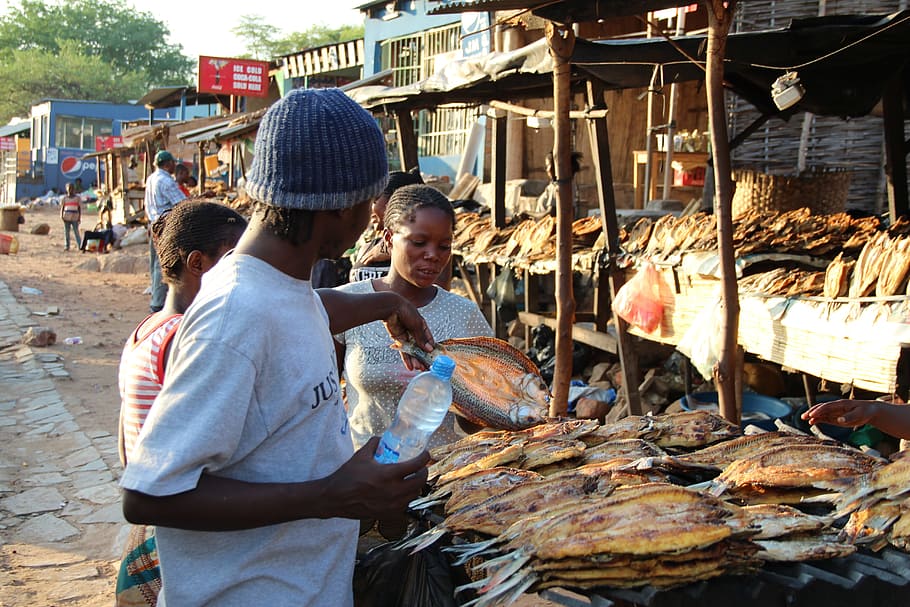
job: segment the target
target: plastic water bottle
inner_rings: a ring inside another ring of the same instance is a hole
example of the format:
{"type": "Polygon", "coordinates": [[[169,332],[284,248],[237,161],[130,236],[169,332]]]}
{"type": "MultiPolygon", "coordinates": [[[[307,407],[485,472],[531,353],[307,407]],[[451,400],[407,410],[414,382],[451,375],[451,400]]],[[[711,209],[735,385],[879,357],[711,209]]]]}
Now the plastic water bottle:
{"type": "Polygon", "coordinates": [[[415,376],[408,385],[399,402],[393,423],[383,435],[375,454],[375,459],[382,463],[393,463],[410,459],[417,456],[426,448],[431,436],[441,424],[452,403],[452,392],[450,379],[456,365],[450,357],[441,354],[433,362],[430,369],[415,376]]]}

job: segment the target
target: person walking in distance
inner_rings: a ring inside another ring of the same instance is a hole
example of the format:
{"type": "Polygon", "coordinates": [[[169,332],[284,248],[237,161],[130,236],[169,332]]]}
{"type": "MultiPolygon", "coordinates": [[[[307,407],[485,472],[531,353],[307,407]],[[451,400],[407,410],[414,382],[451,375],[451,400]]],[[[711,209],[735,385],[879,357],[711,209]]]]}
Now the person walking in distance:
{"type": "Polygon", "coordinates": [[[270,107],[260,123],[245,191],[253,201],[251,220],[234,251],[207,273],[173,340],[164,382],[133,448],[121,480],[124,518],[135,524],[155,524],[162,579],[161,598],[166,605],[352,607],[352,580],[360,519],[386,517],[403,512],[426,483],[428,452],[397,464],[381,464],[374,459],[378,436],[355,454],[341,394],[332,335],[373,320],[384,320],[393,339],[412,340],[431,352],[434,340],[415,306],[392,291],[359,295],[311,288],[311,270],[316,259],[337,257],[353,244],[369,219],[370,202],[388,182],[385,139],[372,116],[338,89],[296,89],[270,107]]]}
{"type": "Polygon", "coordinates": [[[61,203],[61,218],[64,223],[65,243],[65,250],[69,251],[71,246],[70,231],[72,231],[75,239],[75,246],[77,250],[81,247],[81,243],[79,231],[79,227],[81,219],[81,203],[80,198],[75,192],[75,188],[73,183],[66,183],[66,192],[61,203]]]}
{"type": "MultiPolygon", "coordinates": [[[[145,185],[145,209],[149,227],[162,215],[169,211],[177,204],[186,198],[173,176],[176,169],[176,161],[173,155],[165,150],[160,150],[155,157],[155,164],[157,168],[148,178],[145,185]]],[[[151,295],[150,304],[150,312],[154,313],[159,311],[163,308],[167,292],[167,286],[162,282],[160,266],[156,250],[154,238],[150,232],[149,239],[149,266],[151,295]]]]}

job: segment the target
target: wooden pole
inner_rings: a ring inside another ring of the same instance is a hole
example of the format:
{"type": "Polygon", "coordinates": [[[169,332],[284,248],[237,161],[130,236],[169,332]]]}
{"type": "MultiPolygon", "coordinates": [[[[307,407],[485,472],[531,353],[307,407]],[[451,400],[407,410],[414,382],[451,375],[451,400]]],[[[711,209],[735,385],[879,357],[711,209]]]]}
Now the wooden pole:
{"type": "Polygon", "coordinates": [[[568,394],[572,374],[573,332],[575,305],[572,282],[571,257],[572,253],[573,191],[572,187],[570,109],[571,99],[570,58],[574,49],[575,35],[571,27],[560,26],[548,21],[546,25],[546,35],[553,62],[554,116],[554,145],[553,152],[557,192],[557,245],[556,296],[557,312],[556,349],[552,399],[549,412],[552,417],[565,416],[568,408],[568,394]]]}
{"type": "Polygon", "coordinates": [[[399,154],[403,171],[408,171],[419,166],[418,157],[417,140],[414,129],[413,118],[409,109],[396,111],[396,131],[399,148],[399,154]]]}
{"type": "Polygon", "coordinates": [[[708,34],[706,84],[715,181],[717,229],[718,246],[722,279],[722,305],[723,315],[721,320],[722,344],[719,359],[712,371],[719,396],[720,413],[726,420],[739,424],[742,413],[738,406],[736,371],[738,351],[739,306],[733,240],[732,205],[733,189],[723,84],[723,68],[727,36],[732,23],[736,2],[719,0],[701,0],[708,13],[708,34]]]}
{"type": "Polygon", "coordinates": [[[490,111],[495,112],[493,116],[492,135],[492,148],[491,152],[492,160],[491,180],[493,184],[494,196],[491,219],[494,228],[501,229],[505,227],[506,170],[507,164],[507,114],[502,111],[490,111]]]}
{"type": "Polygon", "coordinates": [[[907,156],[908,148],[904,136],[904,96],[902,90],[903,75],[899,73],[886,86],[882,100],[883,106],[883,124],[886,156],[885,161],[886,183],[890,219],[893,223],[898,217],[910,214],[908,206],[908,187],[907,156]]]}
{"type": "MultiPolygon", "coordinates": [[[[611,302],[624,282],[624,272],[615,263],[621,252],[619,244],[619,231],[613,187],[611,158],[606,118],[597,118],[588,121],[590,135],[592,160],[595,172],[595,181],[598,186],[598,195],[602,227],[605,237],[607,264],[600,272],[606,272],[611,302]]],[[[637,355],[634,350],[631,336],[628,332],[628,323],[620,317],[614,315],[618,343],[617,347],[623,376],[623,384],[630,414],[642,415],[641,399],[638,388],[639,382],[639,371],[637,355]]],[[[587,84],[587,103],[590,109],[604,108],[603,86],[597,82],[589,80],[587,84]]],[[[603,300],[607,299],[598,287],[596,309],[598,326],[609,314],[609,308],[603,300]]]]}

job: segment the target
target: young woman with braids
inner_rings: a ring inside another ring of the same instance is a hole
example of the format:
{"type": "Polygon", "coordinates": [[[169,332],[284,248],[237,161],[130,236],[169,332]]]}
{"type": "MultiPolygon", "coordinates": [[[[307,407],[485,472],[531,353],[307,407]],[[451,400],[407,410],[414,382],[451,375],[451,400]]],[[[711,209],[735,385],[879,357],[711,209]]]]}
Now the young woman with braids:
{"type": "MultiPolygon", "coordinates": [[[[164,308],[143,320],[130,337],[124,349],[120,365],[119,380],[121,399],[119,442],[121,462],[125,467],[156,396],[163,385],[168,349],[184,313],[200,289],[202,275],[216,264],[227,251],[235,246],[247,222],[231,208],[211,202],[192,201],[183,203],[158,219],[152,227],[164,282],[169,286],[164,308]]],[[[155,605],[161,581],[158,571],[153,528],[140,525],[133,528],[121,564],[116,593],[116,605],[155,605]]]]}
{"type": "MultiPolygon", "coordinates": [[[[392,195],[385,210],[383,239],[390,256],[390,268],[387,275],[342,286],[338,290],[353,293],[392,291],[404,297],[418,308],[437,341],[457,337],[490,336],[494,333],[474,302],[440,288],[437,281],[440,275],[449,265],[455,218],[451,203],[442,193],[430,186],[419,184],[400,187],[392,195]]],[[[343,361],[348,411],[354,445],[358,447],[374,436],[381,436],[391,423],[399,398],[414,373],[404,368],[396,351],[390,348],[392,341],[379,322],[353,328],[336,336],[339,359],[343,361]]],[[[457,439],[453,415],[449,414],[430,442],[432,447],[457,439]]]]}

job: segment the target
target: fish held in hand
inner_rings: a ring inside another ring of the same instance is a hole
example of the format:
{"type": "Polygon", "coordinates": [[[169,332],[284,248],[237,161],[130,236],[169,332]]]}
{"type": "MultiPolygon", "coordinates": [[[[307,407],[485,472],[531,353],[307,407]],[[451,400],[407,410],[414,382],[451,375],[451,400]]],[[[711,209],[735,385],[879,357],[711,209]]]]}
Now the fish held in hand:
{"type": "Polygon", "coordinates": [[[543,423],[547,418],[550,396],[549,391],[535,364],[523,353],[502,340],[486,337],[454,338],[438,342],[433,351],[428,353],[411,343],[400,343],[393,346],[429,366],[437,356],[446,355],[454,359],[457,365],[452,377],[453,405],[459,415],[476,424],[492,428],[508,430],[521,430],[543,423]]]}

